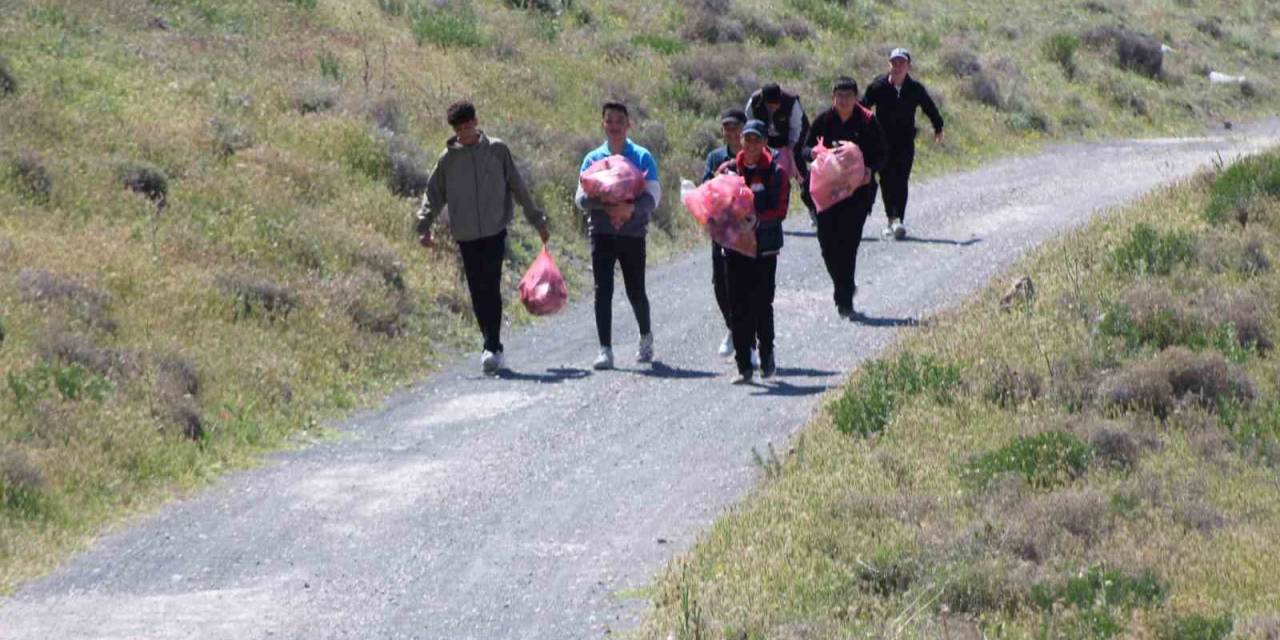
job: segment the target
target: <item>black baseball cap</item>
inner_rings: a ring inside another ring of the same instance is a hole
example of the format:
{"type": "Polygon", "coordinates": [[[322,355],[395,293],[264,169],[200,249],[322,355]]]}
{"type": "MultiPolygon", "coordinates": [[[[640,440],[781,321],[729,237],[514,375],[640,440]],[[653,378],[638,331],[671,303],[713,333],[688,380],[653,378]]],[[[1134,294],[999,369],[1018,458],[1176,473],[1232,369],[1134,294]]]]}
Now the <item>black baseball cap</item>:
{"type": "Polygon", "coordinates": [[[721,124],[725,124],[733,122],[741,125],[747,121],[747,117],[743,109],[737,108],[731,108],[726,110],[721,114],[720,119],[721,124]]]}
{"type": "Polygon", "coordinates": [[[762,96],[765,102],[780,102],[782,98],[782,92],[781,87],[776,83],[772,82],[763,86],[761,90],[762,96]]]}

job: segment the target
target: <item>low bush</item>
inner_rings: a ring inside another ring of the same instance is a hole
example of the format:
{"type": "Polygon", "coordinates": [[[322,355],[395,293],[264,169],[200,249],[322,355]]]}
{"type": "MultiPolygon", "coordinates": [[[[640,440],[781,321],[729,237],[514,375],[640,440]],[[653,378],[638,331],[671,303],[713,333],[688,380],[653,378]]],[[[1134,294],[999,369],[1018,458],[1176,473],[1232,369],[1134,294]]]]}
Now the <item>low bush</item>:
{"type": "Polygon", "coordinates": [[[337,106],[341,93],[341,87],[332,81],[312,79],[302,82],[292,89],[291,103],[296,110],[303,114],[311,114],[327,112],[337,106]]]}
{"type": "Polygon", "coordinates": [[[263,278],[241,275],[223,275],[218,278],[218,284],[223,291],[234,297],[237,302],[236,318],[244,318],[260,315],[270,320],[285,318],[296,308],[299,302],[299,297],[292,289],[263,278]]]}
{"type": "Polygon", "coordinates": [[[158,167],[149,163],[137,161],[121,163],[117,170],[117,176],[121,183],[132,192],[140,194],[158,204],[164,203],[168,194],[169,179],[166,173],[158,167]]]}
{"type": "Polygon", "coordinates": [[[905,353],[890,361],[876,361],[865,366],[859,379],[831,404],[837,428],[842,432],[866,436],[882,431],[887,425],[895,408],[912,397],[923,394],[929,394],[939,401],[948,402],[953,391],[959,387],[961,380],[959,365],[938,363],[931,357],[905,353]]]}
{"type": "Polygon", "coordinates": [[[1205,218],[1213,225],[1232,220],[1247,224],[1249,212],[1259,198],[1280,198],[1280,153],[1251,156],[1233,164],[1219,175],[1210,189],[1210,198],[1205,211],[1205,218]]]}
{"type": "Polygon", "coordinates": [[[1162,232],[1147,224],[1141,222],[1133,228],[1125,240],[1108,256],[1108,265],[1115,273],[1140,276],[1145,275],[1167,275],[1176,267],[1190,262],[1195,255],[1196,244],[1194,239],[1190,234],[1176,231],[1162,232]]]}
{"type": "Polygon", "coordinates": [[[1234,620],[1232,616],[1224,613],[1218,616],[1210,617],[1198,614],[1174,618],[1161,624],[1158,628],[1158,639],[1163,640],[1221,640],[1227,638],[1234,629],[1234,620]]]}
{"type": "Polygon", "coordinates": [[[1068,79],[1074,79],[1078,70],[1075,56],[1080,44],[1080,40],[1076,35],[1068,33],[1058,33],[1050,36],[1046,39],[1042,48],[1043,53],[1048,60],[1057,64],[1061,68],[1068,79]]]}
{"type": "Polygon", "coordinates": [[[466,47],[479,47],[485,43],[479,29],[479,20],[471,4],[463,2],[447,2],[442,5],[435,3],[425,4],[415,3],[409,7],[412,34],[419,45],[431,44],[445,48],[466,47]]]}
{"type": "Polygon", "coordinates": [[[18,92],[19,84],[15,75],[8,61],[4,56],[0,55],[0,96],[12,94],[18,92]]]}
{"type": "Polygon", "coordinates": [[[1022,477],[1030,486],[1041,489],[1050,488],[1069,481],[1081,475],[1087,468],[1093,454],[1091,447],[1075,436],[1061,431],[1047,431],[1035,435],[1019,437],[999,449],[974,458],[961,469],[961,476],[978,488],[989,486],[995,479],[1006,473],[1012,473],[1022,477]]]}

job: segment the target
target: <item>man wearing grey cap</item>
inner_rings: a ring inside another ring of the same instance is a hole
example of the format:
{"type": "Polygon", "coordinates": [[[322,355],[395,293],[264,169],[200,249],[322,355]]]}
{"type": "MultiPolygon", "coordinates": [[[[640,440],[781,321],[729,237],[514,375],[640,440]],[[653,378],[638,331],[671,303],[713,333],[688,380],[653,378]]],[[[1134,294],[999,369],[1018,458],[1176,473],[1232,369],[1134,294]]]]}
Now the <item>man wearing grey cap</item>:
{"type": "Polygon", "coordinates": [[[904,223],[908,194],[908,183],[914,160],[914,140],[917,133],[915,122],[915,109],[920,108],[929,119],[934,131],[934,141],[940,145],[943,141],[943,119],[925,86],[910,76],[912,61],[910,52],[903,48],[894,48],[889,55],[890,68],[888,73],[878,77],[869,84],[862,99],[863,105],[874,109],[883,131],[889,158],[880,173],[881,190],[888,221],[884,234],[895,239],[903,239],[907,235],[904,223]]]}

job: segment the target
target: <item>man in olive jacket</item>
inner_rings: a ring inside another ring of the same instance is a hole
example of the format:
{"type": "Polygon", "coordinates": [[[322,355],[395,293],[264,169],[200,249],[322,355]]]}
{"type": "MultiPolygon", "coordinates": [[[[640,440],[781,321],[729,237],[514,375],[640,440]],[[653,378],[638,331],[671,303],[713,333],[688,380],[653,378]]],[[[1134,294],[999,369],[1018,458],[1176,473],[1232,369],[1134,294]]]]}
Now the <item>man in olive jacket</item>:
{"type": "Polygon", "coordinates": [[[550,239],[546,216],[533,200],[505,143],[497,138],[489,138],[479,128],[474,106],[469,101],[459,101],[448,107],[447,120],[454,132],[429,179],[418,216],[417,230],[420,244],[428,248],[434,246],[431,227],[446,205],[450,231],[459,248],[475,314],[484,338],[481,366],[485,373],[495,373],[504,366],[500,332],[502,320],[501,278],[507,228],[513,218],[513,200],[519,203],[529,223],[536,228],[544,244],[550,239]]]}

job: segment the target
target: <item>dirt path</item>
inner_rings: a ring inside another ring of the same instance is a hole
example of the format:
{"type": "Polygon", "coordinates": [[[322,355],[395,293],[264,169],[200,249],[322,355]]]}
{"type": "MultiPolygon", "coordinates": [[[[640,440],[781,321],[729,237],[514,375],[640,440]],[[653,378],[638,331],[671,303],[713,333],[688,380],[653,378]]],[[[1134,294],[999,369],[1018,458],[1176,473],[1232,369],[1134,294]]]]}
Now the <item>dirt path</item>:
{"type": "MultiPolygon", "coordinates": [[[[589,301],[508,338],[508,376],[484,380],[471,356],[345,426],[347,438],[277,457],[260,469],[231,476],[200,496],[172,505],[99,541],[52,576],[27,585],[0,607],[0,637],[6,640],[62,638],[584,638],[632,627],[649,603],[629,596],[749,489],[756,477],[751,449],[781,442],[809,419],[822,393],[887,344],[912,320],[958,302],[1039,242],[1210,162],[1278,143],[1280,122],[1272,121],[1234,130],[1231,136],[1065,146],[915,186],[908,223],[916,238],[908,243],[866,242],[860,256],[858,307],[868,318],[858,325],[838,320],[807,216],[793,214],[779,270],[777,304],[779,378],[766,386],[730,387],[730,365],[713,354],[723,333],[712,299],[707,250],[650,271],[658,361],[652,368],[634,366],[635,326],[619,286],[615,311],[617,372],[591,373],[594,333],[589,301]]],[[[874,239],[884,219],[877,208],[863,235],[874,239]]]]}

